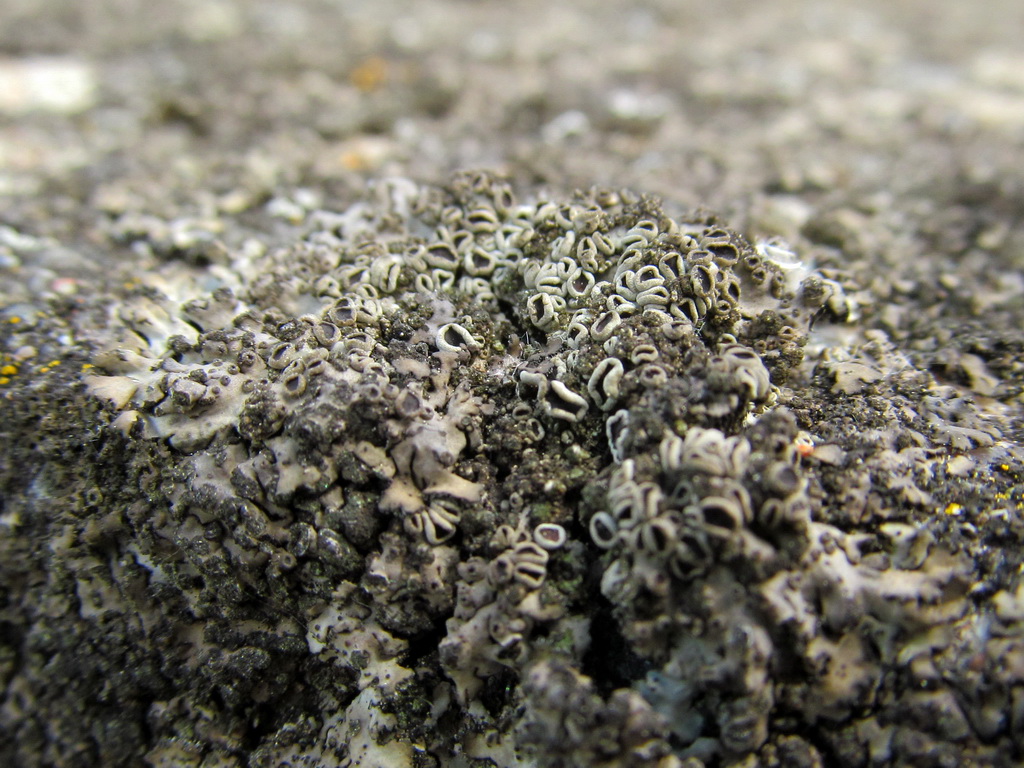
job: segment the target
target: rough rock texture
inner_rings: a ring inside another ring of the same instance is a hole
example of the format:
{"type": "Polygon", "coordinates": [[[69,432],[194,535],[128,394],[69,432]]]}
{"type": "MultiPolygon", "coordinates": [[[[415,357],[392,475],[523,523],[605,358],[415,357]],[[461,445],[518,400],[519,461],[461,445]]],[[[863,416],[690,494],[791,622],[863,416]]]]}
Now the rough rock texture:
{"type": "Polygon", "coordinates": [[[1024,22],[1015,4],[991,3],[983,20],[958,6],[869,4],[860,11],[725,2],[715,17],[691,3],[567,5],[432,4],[219,3],[10,4],[0,30],[0,373],[0,754],[13,765],[296,766],[1012,766],[1024,762],[1024,551],[1021,431],[1024,69],[1011,44],[1024,22]]]}

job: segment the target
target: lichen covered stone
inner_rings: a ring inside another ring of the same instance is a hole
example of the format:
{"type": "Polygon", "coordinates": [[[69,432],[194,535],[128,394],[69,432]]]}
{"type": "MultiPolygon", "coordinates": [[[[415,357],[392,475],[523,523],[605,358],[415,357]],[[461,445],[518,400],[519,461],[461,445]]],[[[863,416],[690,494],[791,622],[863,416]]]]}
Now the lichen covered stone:
{"type": "Polygon", "coordinates": [[[1019,471],[1019,458],[976,401],[952,394],[875,331],[804,361],[804,349],[823,325],[855,325],[841,279],[821,274],[776,244],[752,244],[707,214],[669,217],[656,200],[624,191],[592,190],[561,200],[517,196],[490,173],[466,173],[440,188],[383,180],[348,210],[312,212],[303,235],[282,249],[225,251],[213,269],[145,276],[119,300],[45,318],[25,333],[42,346],[70,327],[83,341],[58,378],[23,383],[11,410],[11,435],[42,413],[38,444],[11,451],[2,470],[18,492],[5,501],[0,563],[32,563],[30,580],[5,565],[7,648],[47,664],[2,660],[6,686],[0,721],[24,749],[68,765],[85,749],[108,764],[199,765],[651,765],[910,764],[953,743],[982,763],[1020,749],[1024,618],[1016,555],[981,566],[987,531],[957,527],[946,472],[1019,471]]]}

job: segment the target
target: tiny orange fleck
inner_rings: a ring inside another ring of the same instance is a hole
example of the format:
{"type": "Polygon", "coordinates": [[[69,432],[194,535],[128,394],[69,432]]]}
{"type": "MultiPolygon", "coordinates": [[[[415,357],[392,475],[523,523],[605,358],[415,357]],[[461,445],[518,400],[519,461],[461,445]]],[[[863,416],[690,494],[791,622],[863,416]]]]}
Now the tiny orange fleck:
{"type": "Polygon", "coordinates": [[[351,83],[362,92],[366,93],[376,90],[381,87],[387,78],[387,63],[382,57],[372,56],[361,63],[351,72],[349,78],[351,83]]]}
{"type": "Polygon", "coordinates": [[[0,385],[4,385],[9,383],[10,379],[6,376],[2,376],[1,378],[0,376],[0,385]]]}
{"type": "Polygon", "coordinates": [[[14,365],[8,364],[0,368],[0,374],[6,376],[10,376],[15,374],[18,372],[18,368],[14,365]]]}
{"type": "Polygon", "coordinates": [[[364,156],[356,151],[350,150],[342,153],[340,158],[342,166],[347,170],[352,171],[356,171],[367,170],[368,164],[364,156]]]}
{"type": "Polygon", "coordinates": [[[53,367],[60,365],[61,360],[53,360],[48,363],[48,366],[52,368],[53,367]]]}
{"type": "Polygon", "coordinates": [[[960,504],[954,503],[949,503],[945,509],[945,514],[950,515],[957,515],[961,512],[962,508],[960,504]]]}
{"type": "Polygon", "coordinates": [[[11,316],[13,317],[9,318],[8,322],[12,324],[16,324],[21,322],[21,318],[17,316],[11,316]]]}

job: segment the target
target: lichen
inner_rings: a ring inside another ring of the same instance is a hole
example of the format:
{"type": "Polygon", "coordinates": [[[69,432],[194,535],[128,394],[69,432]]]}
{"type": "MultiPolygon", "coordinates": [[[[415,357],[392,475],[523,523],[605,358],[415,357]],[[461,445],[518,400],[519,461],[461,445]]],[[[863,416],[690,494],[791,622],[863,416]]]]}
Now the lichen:
{"type": "MultiPolygon", "coordinates": [[[[980,763],[1022,748],[1016,711],[1023,687],[1024,602],[1012,555],[993,563],[983,544],[1011,522],[1019,461],[981,405],[919,368],[878,330],[804,363],[804,352],[820,327],[853,323],[843,284],[777,245],[752,244],[705,213],[669,218],[657,200],[623,191],[591,190],[564,200],[517,199],[509,185],[488,173],[467,173],[438,188],[384,180],[347,211],[311,214],[307,234],[284,249],[223,251],[199,285],[177,271],[143,277],[120,300],[40,318],[5,348],[37,344],[48,363],[34,380],[12,361],[12,423],[21,428],[44,412],[37,445],[18,447],[4,466],[5,478],[26,471],[4,512],[6,560],[33,563],[40,578],[2,573],[19,601],[6,625],[19,628],[18,653],[52,660],[47,667],[4,665],[7,688],[0,719],[22,744],[56,763],[68,761],[88,738],[106,763],[196,764],[201,759],[257,765],[609,765],[906,764],[953,744],[980,763]],[[998,474],[1005,504],[987,528],[954,525],[958,511],[979,501],[945,481],[976,468],[998,474]],[[91,347],[87,361],[53,345],[69,325],[91,347]]],[[[991,393],[996,385],[975,360],[956,362],[991,393]]]]}

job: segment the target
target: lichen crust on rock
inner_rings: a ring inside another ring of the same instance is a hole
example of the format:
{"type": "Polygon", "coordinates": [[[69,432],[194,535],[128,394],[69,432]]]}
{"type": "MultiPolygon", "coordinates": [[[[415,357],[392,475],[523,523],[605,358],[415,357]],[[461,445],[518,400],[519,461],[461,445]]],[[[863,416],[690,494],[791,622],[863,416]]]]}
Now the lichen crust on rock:
{"type": "MultiPolygon", "coordinates": [[[[69,659],[59,633],[81,644],[120,640],[80,656],[94,676],[123,662],[145,670],[111,681],[98,700],[134,713],[111,719],[150,765],[627,766],[780,765],[778,754],[799,755],[805,765],[896,765],[959,748],[985,760],[1019,742],[1023,690],[1024,587],[1005,579],[980,592],[975,542],[930,510],[946,505],[937,474],[956,455],[984,464],[1018,461],[986,414],[969,398],[954,398],[874,330],[850,348],[803,354],[817,328],[855,321],[841,277],[823,275],[776,244],[752,244],[708,214],[667,216],[658,200],[622,190],[590,190],[559,200],[523,198],[494,174],[473,171],[436,187],[398,179],[379,181],[349,210],[311,214],[304,235],[285,248],[227,255],[215,270],[145,275],[86,332],[91,358],[64,386],[85,405],[99,456],[89,482],[108,483],[102,495],[42,521],[36,502],[18,502],[48,543],[47,580],[22,588],[40,600],[31,618],[42,652],[69,659]],[[869,436],[841,414],[888,406],[869,436]]],[[[0,721],[10,725],[34,705],[45,717],[83,693],[57,693],[42,680],[14,672],[0,721]]],[[[73,754],[84,735],[70,722],[50,736],[54,762],[73,754]]],[[[36,499],[55,495],[51,473],[38,475],[36,499]]]]}

